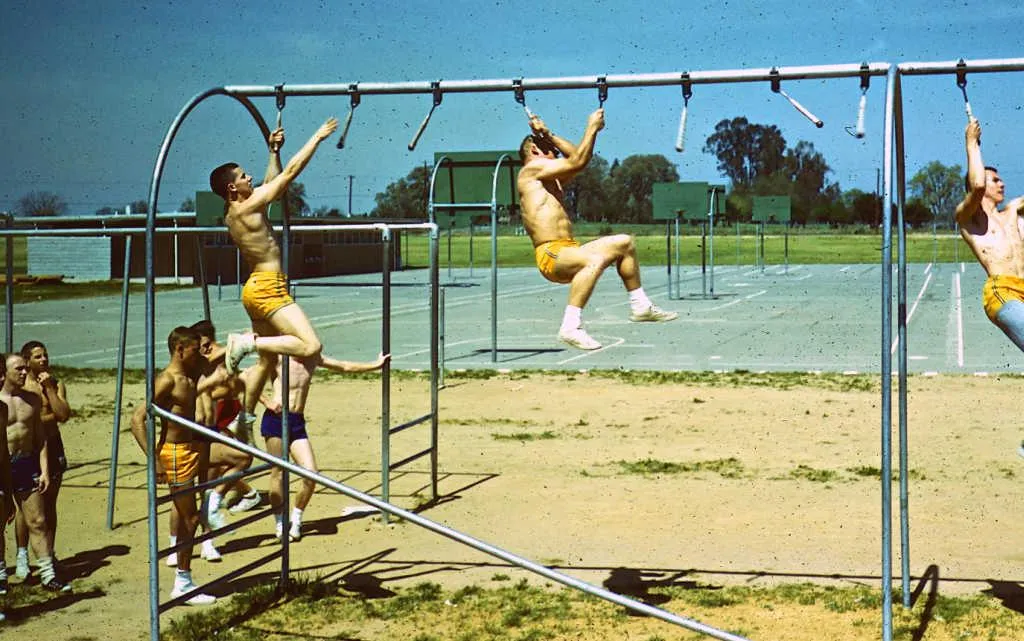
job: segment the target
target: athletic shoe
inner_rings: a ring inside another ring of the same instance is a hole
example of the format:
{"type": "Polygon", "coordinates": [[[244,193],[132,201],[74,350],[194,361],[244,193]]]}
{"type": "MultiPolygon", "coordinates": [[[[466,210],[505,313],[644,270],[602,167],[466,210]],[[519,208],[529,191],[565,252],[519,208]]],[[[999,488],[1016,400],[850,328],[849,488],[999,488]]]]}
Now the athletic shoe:
{"type": "MultiPolygon", "coordinates": [[[[198,606],[215,604],[216,597],[202,593],[197,593],[185,601],[186,605],[198,606]]],[[[191,591],[196,587],[193,582],[179,587],[177,585],[171,590],[170,595],[172,599],[178,598],[191,591]]]]}
{"type": "Polygon", "coordinates": [[[229,375],[234,375],[238,373],[238,367],[242,360],[248,355],[256,351],[255,338],[254,334],[237,334],[233,333],[228,335],[225,355],[225,364],[226,370],[229,375]]]}
{"type": "Polygon", "coordinates": [[[558,336],[559,340],[573,347],[583,350],[594,350],[603,347],[600,343],[594,339],[581,327],[570,330],[563,329],[559,331],[558,336]]]}
{"type": "Polygon", "coordinates": [[[235,513],[239,513],[255,509],[261,504],[262,498],[258,491],[254,490],[249,494],[242,496],[238,502],[229,508],[228,512],[235,513]]]}
{"type": "Polygon", "coordinates": [[[212,530],[220,529],[226,526],[228,522],[223,513],[219,510],[207,510],[207,522],[212,530]]]}
{"type": "Polygon", "coordinates": [[[15,574],[19,579],[24,579],[28,577],[31,571],[27,555],[17,554],[15,574]]]}
{"type": "Polygon", "coordinates": [[[640,312],[630,311],[629,320],[633,322],[664,322],[673,320],[678,318],[678,313],[664,310],[653,304],[651,304],[648,308],[640,312]]]}
{"type": "Polygon", "coordinates": [[[1020,456],[1024,457],[1024,442],[1023,440],[1020,446],[1017,451],[1020,456]]]}
{"type": "Polygon", "coordinates": [[[202,542],[201,553],[201,558],[206,561],[211,562],[218,562],[222,561],[222,556],[214,545],[213,540],[207,540],[202,542]]]}
{"type": "Polygon", "coordinates": [[[275,528],[275,538],[279,541],[283,541],[283,527],[281,522],[277,522],[275,528]]]}
{"type": "Polygon", "coordinates": [[[70,584],[65,583],[54,577],[49,581],[42,584],[42,587],[49,592],[60,593],[68,593],[72,592],[72,588],[70,584]]]}
{"type": "Polygon", "coordinates": [[[302,536],[301,531],[301,522],[293,520],[290,525],[289,538],[291,542],[296,542],[300,540],[302,536]]]}
{"type": "Polygon", "coordinates": [[[6,595],[8,592],[8,580],[6,576],[2,577],[4,578],[0,578],[0,595],[6,595]]]}
{"type": "Polygon", "coordinates": [[[166,558],[166,565],[169,567],[177,567],[177,553],[172,551],[166,558]]]}

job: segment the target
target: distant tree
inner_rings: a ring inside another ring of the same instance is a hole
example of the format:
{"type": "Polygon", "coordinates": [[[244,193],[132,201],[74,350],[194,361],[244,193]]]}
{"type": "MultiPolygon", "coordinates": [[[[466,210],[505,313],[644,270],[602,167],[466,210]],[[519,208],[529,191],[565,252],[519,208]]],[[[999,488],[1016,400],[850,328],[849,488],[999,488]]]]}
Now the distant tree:
{"type": "Polygon", "coordinates": [[[135,200],[130,205],[130,210],[132,214],[143,214],[148,213],[148,202],[145,200],[135,200]]]}
{"type": "Polygon", "coordinates": [[[595,154],[588,165],[571,181],[565,186],[565,196],[567,212],[573,219],[598,222],[606,219],[609,206],[606,190],[606,184],[609,174],[609,163],[603,158],[595,154]]]}
{"type": "Polygon", "coordinates": [[[294,181],[288,185],[287,195],[288,211],[290,216],[305,216],[310,212],[310,208],[306,200],[306,190],[304,184],[300,182],[294,181]]]}
{"type": "Polygon", "coordinates": [[[20,199],[18,203],[18,213],[23,216],[56,216],[66,214],[68,209],[66,201],[58,195],[51,192],[41,191],[34,191],[27,194],[20,199]]]}
{"type": "Polygon", "coordinates": [[[625,210],[616,222],[650,222],[652,218],[652,199],[653,184],[659,182],[678,182],[679,176],[676,167],[664,155],[634,155],[627,157],[609,177],[613,192],[618,190],[626,197],[625,210]]]}
{"type": "Polygon", "coordinates": [[[786,142],[779,129],[773,125],[768,126],[750,123],[745,117],[737,117],[730,120],[724,119],[717,123],[714,133],[706,139],[703,151],[714,155],[718,160],[717,169],[730,180],[734,187],[745,188],[752,188],[759,177],[769,176],[782,168],[786,142]]]}
{"type": "Polygon", "coordinates": [[[95,215],[100,216],[112,216],[117,215],[121,212],[114,208],[107,206],[100,208],[96,210],[95,215]]]}
{"type": "Polygon", "coordinates": [[[851,222],[877,227],[881,224],[881,198],[872,193],[864,192],[858,189],[853,189],[843,193],[843,199],[850,211],[851,222]]]}
{"type": "Polygon", "coordinates": [[[178,211],[183,212],[195,212],[195,203],[193,198],[187,197],[179,206],[178,211]]]}
{"type": "MultiPolygon", "coordinates": [[[[924,201],[918,198],[913,198],[904,204],[904,223],[912,227],[917,228],[929,226],[932,222],[933,218],[932,211],[924,201]]],[[[894,224],[897,221],[895,211],[893,217],[894,224]]]]}
{"type": "Polygon", "coordinates": [[[427,203],[430,169],[423,165],[418,165],[411,170],[407,176],[389,184],[384,191],[376,194],[375,199],[376,205],[371,214],[376,217],[391,218],[425,218],[427,214],[427,203]]]}
{"type": "MultiPolygon", "coordinates": [[[[951,228],[955,226],[954,216],[956,206],[963,196],[963,171],[961,165],[946,166],[938,161],[932,161],[916,173],[909,181],[910,192],[915,197],[929,210],[935,222],[951,228]]],[[[906,206],[904,213],[906,219],[906,206]]]]}

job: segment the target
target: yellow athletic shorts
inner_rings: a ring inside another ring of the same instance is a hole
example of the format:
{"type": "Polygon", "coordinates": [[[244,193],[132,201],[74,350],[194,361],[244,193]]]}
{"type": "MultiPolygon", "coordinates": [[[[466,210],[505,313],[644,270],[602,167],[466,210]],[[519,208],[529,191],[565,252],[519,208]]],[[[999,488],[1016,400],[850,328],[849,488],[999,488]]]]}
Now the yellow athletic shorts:
{"type": "Polygon", "coordinates": [[[189,484],[198,475],[199,454],[190,441],[185,443],[164,443],[159,454],[159,459],[165,475],[167,483],[172,486],[180,486],[189,484]]]}
{"type": "Polygon", "coordinates": [[[275,312],[281,308],[294,302],[288,291],[288,284],[286,276],[280,272],[258,271],[251,274],[242,289],[242,302],[251,320],[266,320],[275,312]]]}
{"type": "Polygon", "coordinates": [[[559,239],[557,240],[549,241],[535,247],[535,257],[536,263],[541,274],[549,281],[562,284],[566,284],[571,282],[572,278],[562,278],[555,275],[555,264],[560,251],[567,247],[579,247],[579,243],[573,239],[559,239]]]}
{"type": "Polygon", "coordinates": [[[1010,275],[993,275],[988,278],[983,288],[983,303],[985,311],[990,320],[995,322],[998,312],[1007,301],[1014,300],[1024,302],[1024,279],[1010,275]]]}

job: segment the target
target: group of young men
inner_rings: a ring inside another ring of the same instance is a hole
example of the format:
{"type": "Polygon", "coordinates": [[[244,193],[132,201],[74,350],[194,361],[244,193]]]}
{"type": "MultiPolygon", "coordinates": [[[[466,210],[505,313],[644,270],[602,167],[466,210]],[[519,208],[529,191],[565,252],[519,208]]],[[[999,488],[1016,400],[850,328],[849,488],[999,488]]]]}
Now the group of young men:
{"type": "Polygon", "coordinates": [[[41,587],[55,593],[71,592],[71,586],[59,577],[55,548],[57,525],[57,500],[61,483],[67,464],[59,426],[71,416],[65,386],[51,374],[46,346],[37,341],[30,341],[18,352],[0,356],[0,492],[0,595],[8,592],[8,577],[6,563],[6,525],[13,520],[17,547],[15,575],[24,580],[30,575],[29,548],[35,554],[41,587]]]}

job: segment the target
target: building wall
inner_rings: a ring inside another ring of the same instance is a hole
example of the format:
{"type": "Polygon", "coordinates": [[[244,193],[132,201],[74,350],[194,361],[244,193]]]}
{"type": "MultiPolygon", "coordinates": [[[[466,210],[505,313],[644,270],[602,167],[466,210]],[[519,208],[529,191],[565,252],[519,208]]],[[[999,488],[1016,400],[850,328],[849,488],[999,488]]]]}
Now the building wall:
{"type": "Polygon", "coordinates": [[[27,269],[30,276],[63,275],[67,281],[76,282],[111,280],[111,243],[109,237],[36,237],[28,236],[27,241],[27,269]]]}

